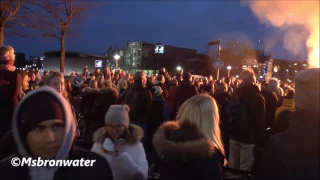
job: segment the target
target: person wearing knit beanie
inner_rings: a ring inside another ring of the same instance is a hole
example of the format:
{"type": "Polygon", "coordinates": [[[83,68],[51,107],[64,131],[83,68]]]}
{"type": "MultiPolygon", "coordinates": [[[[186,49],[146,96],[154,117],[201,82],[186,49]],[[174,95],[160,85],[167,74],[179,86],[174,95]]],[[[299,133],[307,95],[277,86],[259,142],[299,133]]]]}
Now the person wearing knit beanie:
{"type": "Polygon", "coordinates": [[[128,128],[130,123],[129,114],[130,110],[129,106],[125,105],[111,105],[108,110],[105,117],[105,124],[112,123],[117,123],[124,126],[124,127],[128,128]]]}
{"type": "Polygon", "coordinates": [[[295,107],[302,110],[307,109],[313,109],[319,111],[320,106],[319,105],[319,91],[320,93],[319,84],[319,75],[320,69],[318,68],[312,68],[301,72],[295,76],[295,90],[294,99],[295,107]]]}
{"type": "Polygon", "coordinates": [[[129,106],[125,105],[111,105],[105,116],[105,127],[102,127],[95,132],[94,133],[94,143],[91,151],[101,155],[106,158],[106,159],[110,164],[114,180],[131,179],[139,179],[143,180],[148,178],[148,164],[144,148],[141,142],[140,142],[143,136],[143,132],[142,128],[136,125],[130,123],[129,114],[130,110],[129,106]]]}

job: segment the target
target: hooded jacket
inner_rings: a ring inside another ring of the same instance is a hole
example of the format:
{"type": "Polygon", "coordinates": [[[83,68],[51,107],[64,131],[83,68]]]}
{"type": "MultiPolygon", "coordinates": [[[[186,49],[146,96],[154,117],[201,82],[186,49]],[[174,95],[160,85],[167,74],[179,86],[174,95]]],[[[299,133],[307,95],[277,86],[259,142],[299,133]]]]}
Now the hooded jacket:
{"type": "Polygon", "coordinates": [[[199,179],[204,180],[215,179],[222,179],[222,169],[224,161],[224,157],[220,151],[216,149],[210,140],[206,138],[198,131],[196,126],[189,124],[184,124],[180,125],[175,121],[170,121],[163,124],[154,135],[153,143],[155,150],[160,156],[160,162],[159,171],[161,180],[178,180],[199,179]]]}
{"type": "MultiPolygon", "coordinates": [[[[138,126],[130,124],[129,129],[131,135],[125,140],[126,147],[124,151],[118,157],[114,151],[107,151],[103,146],[104,142],[107,138],[111,139],[106,136],[106,132],[105,127],[98,129],[94,134],[94,142],[93,146],[91,150],[94,152],[99,154],[106,158],[110,165],[113,173],[114,180],[141,179],[148,179],[148,164],[143,146],[141,142],[140,142],[144,134],[142,129],[138,126]]],[[[110,145],[114,147],[114,144],[110,145]]]]}
{"type": "Polygon", "coordinates": [[[76,126],[72,112],[68,103],[65,99],[52,88],[47,86],[45,86],[32,91],[25,96],[18,105],[14,112],[12,124],[14,141],[17,147],[17,153],[1,161],[0,165],[1,169],[1,179],[23,179],[38,180],[45,178],[49,180],[56,179],[83,179],[96,177],[93,179],[111,179],[112,177],[108,163],[101,157],[90,152],[74,147],[73,143],[75,136],[76,126]],[[44,92],[50,94],[60,103],[61,107],[64,111],[64,129],[63,140],[59,150],[54,158],[55,160],[78,159],[82,158],[96,160],[96,163],[91,167],[87,167],[84,169],[80,167],[33,167],[23,166],[13,167],[10,162],[12,157],[27,158],[34,158],[21,138],[21,131],[18,126],[20,119],[18,119],[21,108],[28,99],[38,93],[42,93],[44,92]],[[99,168],[95,169],[93,168],[99,165],[99,168]]]}

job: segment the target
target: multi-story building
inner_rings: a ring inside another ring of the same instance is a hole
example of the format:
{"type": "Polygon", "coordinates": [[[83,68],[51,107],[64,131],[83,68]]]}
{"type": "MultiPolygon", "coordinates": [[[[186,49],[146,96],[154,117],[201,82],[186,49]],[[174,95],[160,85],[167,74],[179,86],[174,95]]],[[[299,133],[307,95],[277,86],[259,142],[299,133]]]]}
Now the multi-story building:
{"type": "Polygon", "coordinates": [[[174,72],[177,66],[179,66],[185,60],[192,57],[196,56],[197,53],[195,49],[182,48],[173,46],[163,45],[160,43],[148,43],[143,41],[141,42],[128,42],[125,54],[125,64],[124,68],[132,72],[133,73],[140,69],[144,69],[147,74],[157,74],[156,69],[157,71],[160,67],[164,67],[170,72],[174,72]]]}

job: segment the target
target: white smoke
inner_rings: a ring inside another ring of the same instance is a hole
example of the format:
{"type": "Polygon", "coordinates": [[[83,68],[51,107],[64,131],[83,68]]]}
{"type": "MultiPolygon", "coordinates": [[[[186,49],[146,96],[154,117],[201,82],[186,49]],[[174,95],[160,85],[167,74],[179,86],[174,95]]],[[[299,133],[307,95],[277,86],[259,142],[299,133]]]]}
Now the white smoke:
{"type": "Polygon", "coordinates": [[[249,6],[253,12],[257,17],[261,23],[270,24],[275,27],[278,27],[285,32],[283,39],[284,48],[290,51],[295,55],[299,55],[306,46],[308,50],[308,59],[310,67],[319,67],[319,4],[319,0],[300,1],[286,0],[272,0],[268,1],[256,0],[254,1],[242,1],[242,4],[249,6]],[[304,28],[299,28],[302,26],[304,28]]]}

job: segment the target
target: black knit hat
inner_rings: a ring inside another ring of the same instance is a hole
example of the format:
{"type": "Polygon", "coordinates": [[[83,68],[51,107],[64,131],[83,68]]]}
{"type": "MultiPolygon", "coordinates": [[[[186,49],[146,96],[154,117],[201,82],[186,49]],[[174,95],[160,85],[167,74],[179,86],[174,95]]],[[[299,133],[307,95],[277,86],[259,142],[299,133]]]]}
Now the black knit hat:
{"type": "Polygon", "coordinates": [[[65,116],[62,104],[61,103],[55,96],[47,92],[40,92],[29,97],[20,107],[17,118],[18,118],[18,126],[20,130],[21,134],[20,133],[21,137],[26,137],[29,132],[37,127],[39,123],[40,123],[47,120],[55,119],[59,119],[65,121],[65,116]]]}

